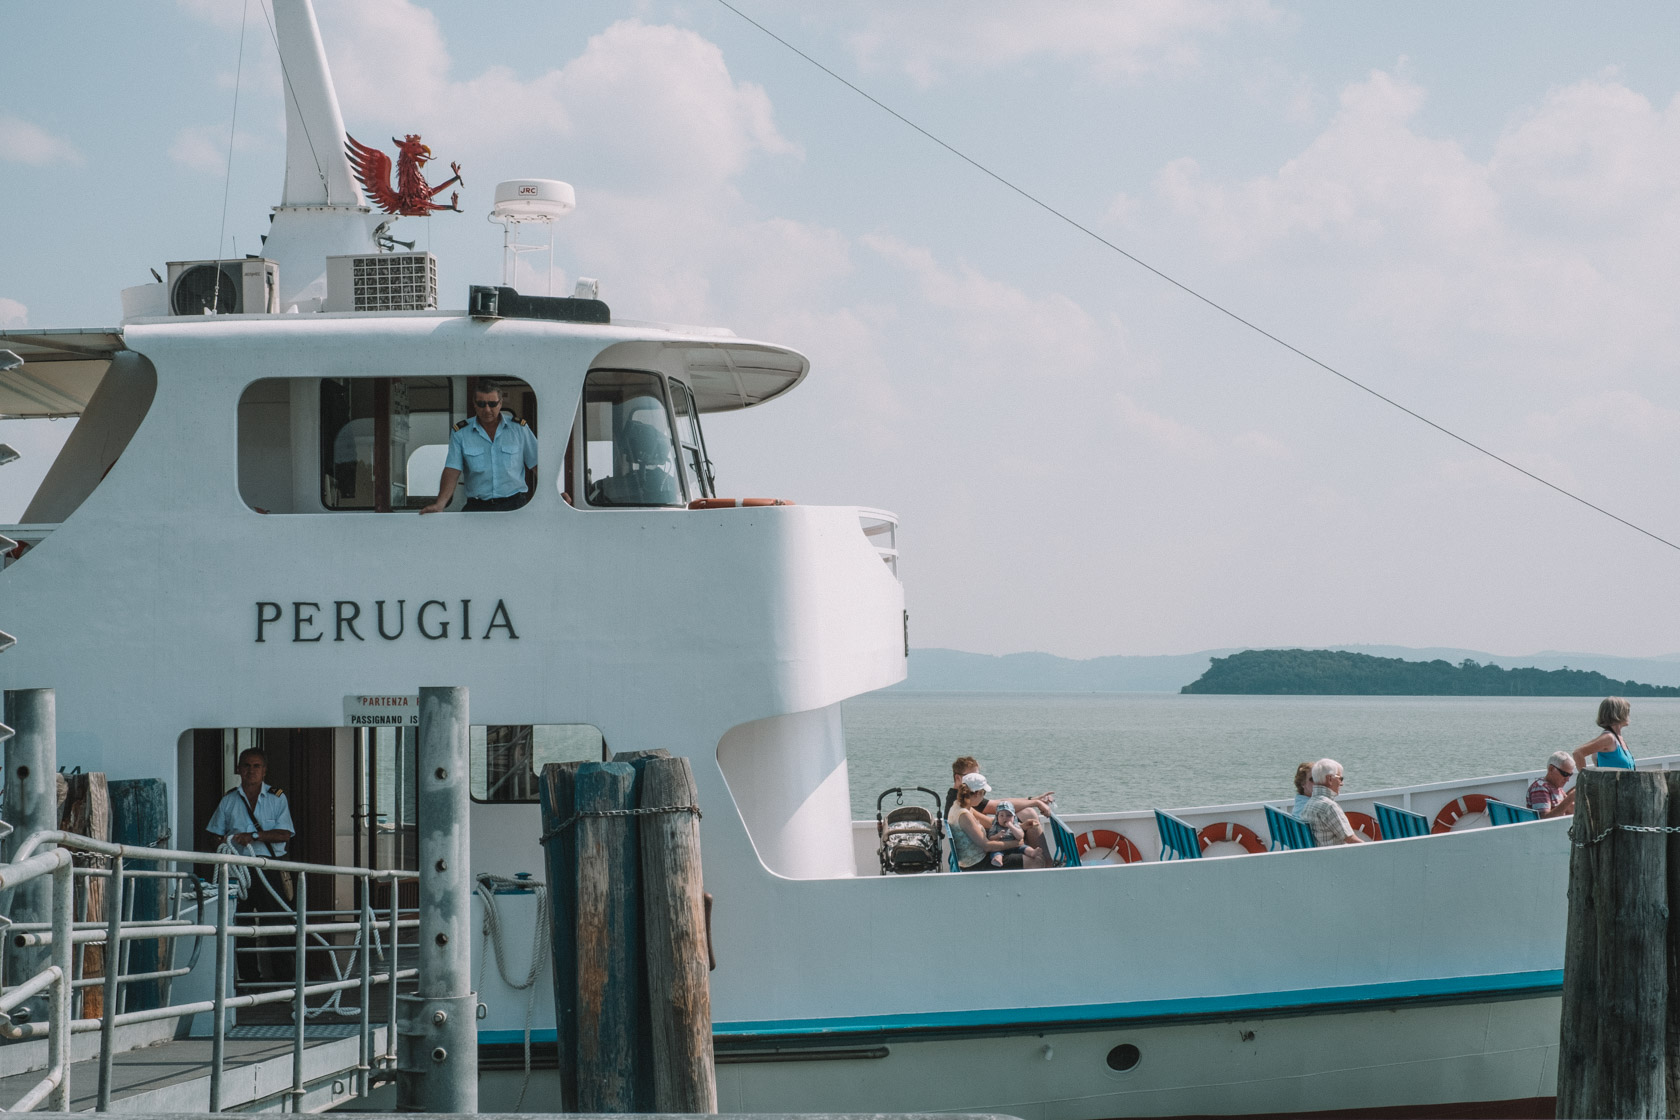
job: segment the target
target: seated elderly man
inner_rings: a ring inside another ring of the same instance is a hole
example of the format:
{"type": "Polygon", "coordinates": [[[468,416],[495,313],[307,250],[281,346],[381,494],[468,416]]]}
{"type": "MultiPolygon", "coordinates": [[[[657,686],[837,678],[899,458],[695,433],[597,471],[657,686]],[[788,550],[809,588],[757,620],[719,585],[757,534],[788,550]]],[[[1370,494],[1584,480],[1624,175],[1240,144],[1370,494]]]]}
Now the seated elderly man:
{"type": "Polygon", "coordinates": [[[1563,788],[1576,771],[1574,759],[1569,751],[1556,751],[1549,757],[1546,772],[1528,786],[1527,803],[1529,808],[1539,813],[1542,818],[1572,815],[1576,790],[1571,789],[1566,792],[1563,788]]]}
{"type": "Polygon", "coordinates": [[[1321,847],[1337,844],[1362,842],[1366,839],[1352,828],[1344,812],[1335,800],[1341,790],[1344,772],[1341,764],[1335,760],[1326,758],[1314,762],[1311,769],[1313,792],[1298,817],[1310,826],[1316,844],[1321,847]]]}

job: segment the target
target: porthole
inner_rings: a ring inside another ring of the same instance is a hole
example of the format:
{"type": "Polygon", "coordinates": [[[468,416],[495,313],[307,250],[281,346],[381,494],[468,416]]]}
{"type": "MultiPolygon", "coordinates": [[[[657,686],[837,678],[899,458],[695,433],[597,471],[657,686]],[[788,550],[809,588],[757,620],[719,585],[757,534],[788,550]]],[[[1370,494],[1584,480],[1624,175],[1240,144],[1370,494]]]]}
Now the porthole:
{"type": "Polygon", "coordinates": [[[1110,1070],[1117,1072],[1127,1072],[1135,1068],[1139,1063],[1141,1056],[1139,1048],[1133,1044],[1125,1043],[1116,1046],[1109,1051],[1106,1058],[1106,1062],[1110,1070]]]}

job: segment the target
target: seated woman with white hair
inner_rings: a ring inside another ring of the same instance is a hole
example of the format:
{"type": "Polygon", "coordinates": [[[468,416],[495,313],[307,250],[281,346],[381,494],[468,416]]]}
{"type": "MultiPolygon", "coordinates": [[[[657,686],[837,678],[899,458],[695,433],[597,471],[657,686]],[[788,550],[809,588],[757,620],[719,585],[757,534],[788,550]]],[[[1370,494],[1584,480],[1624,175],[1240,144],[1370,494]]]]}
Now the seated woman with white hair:
{"type": "Polygon", "coordinates": [[[1366,839],[1352,828],[1345,813],[1335,801],[1342,788],[1344,773],[1342,765],[1334,759],[1324,758],[1313,763],[1311,770],[1313,785],[1312,795],[1299,814],[1300,819],[1310,826],[1316,844],[1321,847],[1337,844],[1362,842],[1366,839]]]}

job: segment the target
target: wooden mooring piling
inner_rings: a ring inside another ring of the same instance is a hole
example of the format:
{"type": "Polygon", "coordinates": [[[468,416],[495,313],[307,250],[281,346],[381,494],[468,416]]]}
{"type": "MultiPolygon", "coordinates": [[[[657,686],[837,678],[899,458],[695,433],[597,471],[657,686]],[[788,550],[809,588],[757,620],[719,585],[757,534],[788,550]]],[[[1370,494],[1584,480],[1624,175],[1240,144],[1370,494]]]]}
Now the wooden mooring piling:
{"type": "Polygon", "coordinates": [[[1680,1117],[1680,773],[1595,769],[1580,772],[1573,825],[1557,1088],[1557,1117],[1680,1117]]]}
{"type": "Polygon", "coordinates": [[[710,1023],[707,922],[702,889],[696,791],[688,760],[658,750],[620,753],[611,762],[550,764],[543,769],[540,795],[552,918],[558,1063],[565,1112],[715,1113],[717,1105],[710,1023]]]}

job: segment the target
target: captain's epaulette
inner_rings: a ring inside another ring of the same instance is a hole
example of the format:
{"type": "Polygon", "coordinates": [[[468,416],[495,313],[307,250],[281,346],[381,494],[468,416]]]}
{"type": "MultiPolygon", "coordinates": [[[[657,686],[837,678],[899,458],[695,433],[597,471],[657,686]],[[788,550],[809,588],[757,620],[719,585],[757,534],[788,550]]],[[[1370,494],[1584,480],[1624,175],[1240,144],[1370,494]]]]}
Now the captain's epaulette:
{"type": "Polygon", "coordinates": [[[460,430],[466,427],[470,421],[469,417],[458,422],[453,426],[453,430],[460,430]]]}
{"type": "Polygon", "coordinates": [[[285,796],[286,792],[283,788],[275,786],[269,786],[269,792],[276,796],[285,796]]]}

